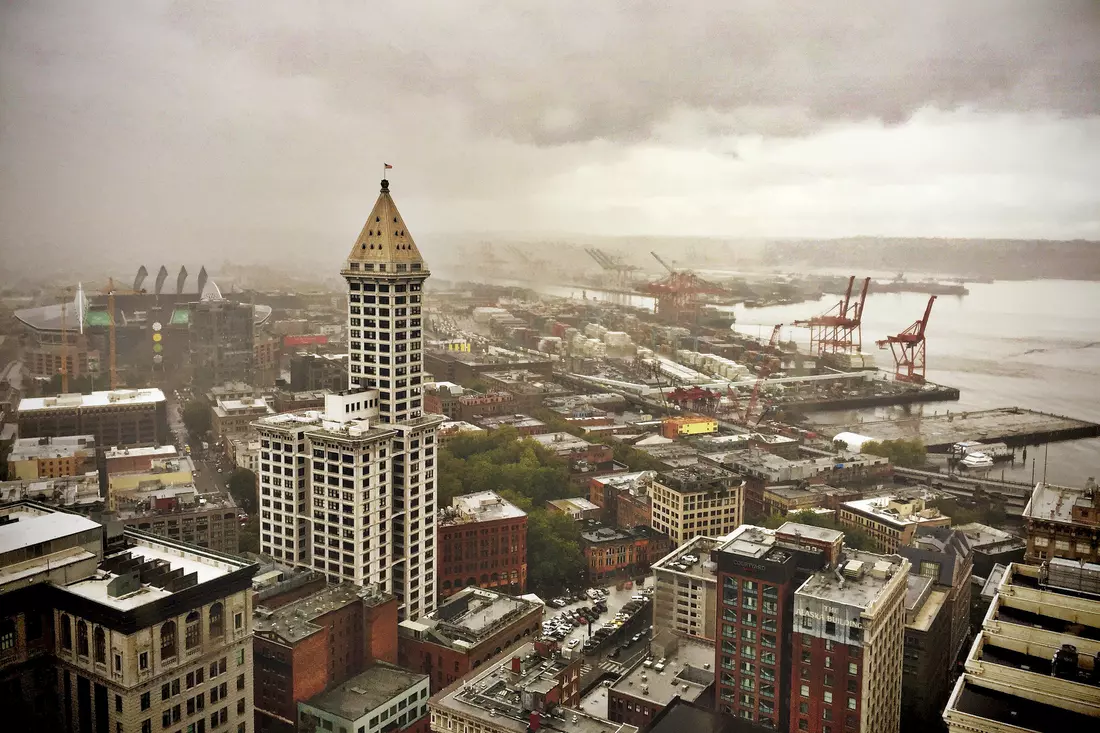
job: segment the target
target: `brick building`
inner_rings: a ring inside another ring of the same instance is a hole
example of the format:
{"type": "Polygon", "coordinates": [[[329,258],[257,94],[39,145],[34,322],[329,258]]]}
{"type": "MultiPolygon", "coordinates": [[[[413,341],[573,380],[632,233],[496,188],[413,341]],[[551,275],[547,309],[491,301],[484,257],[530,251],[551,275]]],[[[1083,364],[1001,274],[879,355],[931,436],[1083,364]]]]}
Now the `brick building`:
{"type": "Polygon", "coordinates": [[[840,523],[846,527],[859,528],[866,532],[880,551],[889,553],[897,551],[898,547],[910,544],[919,528],[942,527],[950,526],[952,519],[927,504],[932,497],[916,490],[901,494],[844,502],[840,504],[837,516],[840,523]]]}
{"type": "Polygon", "coordinates": [[[15,439],[7,458],[8,480],[31,480],[77,476],[95,470],[95,452],[96,446],[94,436],[88,435],[15,439]]]}
{"type": "Polygon", "coordinates": [[[402,667],[430,675],[432,692],[438,692],[522,640],[536,637],[540,632],[544,608],[541,603],[488,590],[469,587],[440,602],[435,611],[414,621],[406,620],[398,625],[398,664],[402,667]]]}
{"type": "Polygon", "coordinates": [[[651,565],[667,554],[673,548],[668,536],[645,526],[623,529],[607,527],[595,522],[587,522],[581,529],[581,547],[587,562],[589,583],[602,585],[621,579],[627,579],[647,575],[651,565]]]}
{"type": "Polygon", "coordinates": [[[601,507],[601,520],[604,524],[615,527],[651,526],[652,508],[649,492],[652,481],[656,474],[652,471],[643,471],[591,478],[589,482],[589,500],[601,507]]]}
{"type": "Polygon", "coordinates": [[[1059,486],[1042,483],[1037,484],[1022,515],[1027,527],[1027,546],[1025,557],[1027,562],[1037,564],[1055,557],[1094,563],[1100,562],[1100,492],[1094,479],[1090,478],[1083,489],[1059,486]]]}
{"type": "Polygon", "coordinates": [[[255,681],[255,730],[260,733],[297,731],[298,703],[311,698],[363,672],[376,661],[397,662],[397,600],[393,595],[379,592],[371,588],[346,583],[331,586],[273,609],[262,606],[256,607],[253,638],[255,681]]]}
{"type": "Polygon", "coordinates": [[[548,426],[541,421],[522,413],[476,418],[477,424],[486,430],[492,431],[504,427],[512,427],[522,436],[540,435],[548,432],[548,426]]]}
{"type": "Polygon", "coordinates": [[[700,704],[710,708],[713,704],[714,674],[710,667],[714,657],[713,645],[685,638],[666,632],[656,636],[650,645],[654,660],[639,660],[609,687],[607,706],[610,721],[636,726],[644,730],[664,708],[677,699],[700,704]]]}
{"type": "Polygon", "coordinates": [[[239,508],[225,495],[207,497],[204,503],[199,503],[193,485],[147,492],[135,492],[116,499],[117,517],[123,526],[133,528],[172,540],[182,541],[215,551],[235,554],[239,553],[239,508]]]}
{"type": "Polygon", "coordinates": [[[426,385],[424,392],[424,408],[427,413],[442,414],[455,421],[475,422],[480,418],[515,414],[520,412],[512,394],[501,391],[482,393],[476,392],[451,383],[441,382],[426,385]]]}
{"type": "Polygon", "coordinates": [[[103,452],[104,466],[106,474],[147,472],[153,470],[154,464],[162,465],[163,461],[179,458],[178,449],[173,445],[162,445],[136,448],[111,447],[103,452]]]}
{"type": "Polygon", "coordinates": [[[424,353],[425,369],[437,379],[463,384],[470,384],[479,380],[484,373],[497,371],[522,369],[540,375],[549,380],[553,374],[553,362],[549,360],[534,360],[518,359],[452,351],[429,351],[424,353]]]}
{"type": "Polygon", "coordinates": [[[487,491],[455,497],[450,508],[442,510],[438,516],[436,542],[438,594],[441,600],[468,586],[498,589],[515,595],[526,591],[527,565],[527,514],[494,492],[487,491]]]}

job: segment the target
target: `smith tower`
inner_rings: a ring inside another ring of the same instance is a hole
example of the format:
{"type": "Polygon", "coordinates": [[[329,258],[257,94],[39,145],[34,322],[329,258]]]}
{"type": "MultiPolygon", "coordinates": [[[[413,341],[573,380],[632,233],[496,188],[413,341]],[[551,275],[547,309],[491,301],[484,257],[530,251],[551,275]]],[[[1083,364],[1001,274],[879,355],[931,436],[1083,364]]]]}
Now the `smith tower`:
{"type": "Polygon", "coordinates": [[[413,619],[435,610],[436,430],[443,416],[424,414],[422,402],[422,288],[430,273],[390,194],[388,181],[382,180],[380,194],[340,273],[348,281],[349,387],[351,391],[377,391],[378,422],[396,432],[391,448],[392,486],[390,502],[390,568],[391,590],[401,601],[403,618],[413,619]]]}

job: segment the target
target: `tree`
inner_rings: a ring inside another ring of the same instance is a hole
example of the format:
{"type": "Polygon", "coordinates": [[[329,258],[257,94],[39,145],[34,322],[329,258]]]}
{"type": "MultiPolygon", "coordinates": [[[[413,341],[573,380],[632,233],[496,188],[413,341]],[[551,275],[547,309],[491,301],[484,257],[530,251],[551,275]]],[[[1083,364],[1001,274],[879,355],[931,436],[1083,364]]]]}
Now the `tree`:
{"type": "Polygon", "coordinates": [[[197,438],[206,434],[212,428],[212,413],[210,407],[203,402],[196,400],[191,400],[183,407],[183,421],[186,428],[193,438],[197,438]]]}
{"type": "Polygon", "coordinates": [[[260,548],[259,535],[259,520],[256,515],[252,515],[246,524],[240,527],[238,549],[239,552],[249,552],[258,553],[260,548]]]}
{"type": "Polygon", "coordinates": [[[527,544],[528,580],[531,587],[545,593],[556,593],[568,586],[577,587],[581,585],[586,573],[587,563],[581,548],[579,530],[575,521],[569,516],[542,509],[535,509],[528,514],[527,544]]]}
{"type": "Polygon", "coordinates": [[[865,454],[876,455],[888,458],[893,465],[904,467],[920,467],[926,462],[927,450],[922,442],[918,439],[907,440],[902,438],[897,440],[867,441],[861,448],[861,452],[865,454]]]}
{"type": "Polygon", "coordinates": [[[570,495],[567,466],[559,457],[536,442],[528,439],[520,440],[517,431],[511,428],[505,428],[485,434],[470,434],[455,436],[439,453],[439,481],[437,490],[440,507],[449,506],[453,498],[459,495],[483,491],[494,491],[513,500],[523,509],[543,507],[548,500],[564,498],[570,495]]]}
{"type": "Polygon", "coordinates": [[[227,487],[230,494],[240,507],[250,514],[256,512],[258,487],[256,474],[247,468],[236,468],[230,475],[227,483],[227,487]]]}

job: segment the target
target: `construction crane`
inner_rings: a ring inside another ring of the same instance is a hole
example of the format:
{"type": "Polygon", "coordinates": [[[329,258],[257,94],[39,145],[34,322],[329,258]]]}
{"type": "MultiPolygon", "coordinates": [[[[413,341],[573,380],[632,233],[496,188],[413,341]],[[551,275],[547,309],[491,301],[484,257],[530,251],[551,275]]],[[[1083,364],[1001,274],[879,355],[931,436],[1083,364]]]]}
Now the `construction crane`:
{"type": "MultiPolygon", "coordinates": [[[[109,278],[107,286],[101,292],[107,296],[107,304],[109,320],[108,332],[109,336],[109,362],[110,390],[118,389],[117,354],[115,294],[145,294],[145,289],[117,289],[113,278],[109,278]]],[[[139,287],[144,277],[139,270],[139,275],[135,282],[139,287]]]]}
{"type": "Polygon", "coordinates": [[[776,324],[773,328],[768,344],[769,350],[773,351],[777,349],[781,329],[784,324],[776,324]]]}
{"type": "Polygon", "coordinates": [[[903,331],[876,342],[880,349],[890,347],[895,363],[895,380],[902,382],[920,384],[925,383],[926,365],[926,327],[936,296],[932,295],[929,299],[923,316],[903,331]]]}
{"type": "Polygon", "coordinates": [[[852,302],[852,293],[855,277],[851,276],[842,300],[825,313],[808,320],[794,321],[793,325],[809,327],[810,333],[810,352],[822,356],[832,353],[854,354],[862,349],[861,322],[864,307],[870,283],[869,277],[864,280],[858,301],[852,302]]]}

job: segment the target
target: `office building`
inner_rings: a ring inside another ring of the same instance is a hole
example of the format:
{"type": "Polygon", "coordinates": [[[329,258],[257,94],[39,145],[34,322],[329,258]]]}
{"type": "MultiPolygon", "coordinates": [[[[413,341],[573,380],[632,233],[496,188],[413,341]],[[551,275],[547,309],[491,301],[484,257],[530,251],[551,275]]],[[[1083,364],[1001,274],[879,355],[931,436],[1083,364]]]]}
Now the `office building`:
{"type": "Polygon", "coordinates": [[[247,436],[251,431],[251,425],[256,419],[276,413],[262,397],[243,397],[239,399],[218,399],[212,410],[212,430],[216,438],[227,445],[229,441],[247,436]]]}
{"type": "Polygon", "coordinates": [[[841,503],[838,510],[838,520],[845,527],[858,528],[866,532],[879,551],[886,553],[896,552],[899,546],[910,544],[918,528],[951,526],[951,518],[927,504],[932,497],[914,491],[911,494],[886,496],[852,501],[841,503]]]}
{"type": "Polygon", "coordinates": [[[653,610],[653,627],[656,632],[667,630],[683,636],[695,637],[712,642],[716,640],[717,606],[717,565],[712,559],[712,552],[725,539],[698,536],[672,551],[652,564],[654,579],[653,610]]]}
{"type": "Polygon", "coordinates": [[[0,646],[0,683],[5,691],[6,728],[22,731],[134,731],[173,730],[248,731],[253,717],[251,579],[256,567],[238,558],[58,511],[31,501],[0,506],[0,646]]]}
{"type": "Polygon", "coordinates": [[[299,731],[356,731],[362,733],[429,733],[430,723],[428,712],[429,683],[426,675],[413,673],[390,664],[380,662],[372,665],[364,671],[342,683],[298,704],[299,731]]]}
{"type": "Polygon", "coordinates": [[[486,491],[454,497],[452,506],[441,511],[437,520],[437,571],[440,600],[466,587],[473,586],[496,589],[516,595],[526,592],[527,568],[527,514],[494,492],[486,491]]]}
{"type": "Polygon", "coordinates": [[[291,381],[290,388],[293,392],[312,391],[325,391],[338,392],[346,389],[348,370],[348,354],[317,354],[305,352],[298,352],[290,357],[289,361],[291,381]]]}
{"type": "Polygon", "coordinates": [[[674,546],[678,546],[697,536],[717,536],[728,534],[741,525],[743,514],[742,480],[738,475],[717,467],[699,464],[695,466],[657,473],[650,491],[652,506],[652,528],[670,537],[674,546]]]}
{"type": "Polygon", "coordinates": [[[622,529],[607,527],[597,522],[587,522],[581,527],[580,544],[587,563],[587,582],[594,585],[605,585],[615,581],[641,578],[647,575],[652,564],[668,553],[672,546],[669,537],[647,526],[622,529]]]}
{"type": "Polygon", "coordinates": [[[85,394],[66,394],[48,397],[22,399],[19,404],[17,419],[20,438],[30,438],[81,435],[92,435],[99,446],[136,446],[163,445],[172,441],[168,426],[166,400],[162,390],[151,388],[134,390],[123,389],[85,394]]]}
{"type": "Polygon", "coordinates": [[[229,381],[241,381],[251,383],[254,377],[255,346],[254,314],[252,305],[225,300],[215,286],[211,292],[204,293],[200,301],[189,304],[188,338],[193,379],[200,385],[220,384],[229,381]]]}
{"type": "Polygon", "coordinates": [[[539,641],[514,647],[500,658],[468,675],[463,675],[463,684],[450,686],[429,699],[432,731],[478,731],[482,733],[521,733],[545,729],[560,733],[638,733],[638,727],[629,724],[612,722],[589,714],[579,709],[581,657],[569,659],[562,656],[555,643],[539,641]]]}
{"type": "Polygon", "coordinates": [[[838,531],[787,522],[779,531],[746,525],[738,528],[712,549],[710,558],[717,568],[717,638],[715,649],[716,708],[739,719],[782,731],[794,729],[788,727],[792,661],[791,641],[795,592],[800,582],[821,568],[829,566],[839,556],[843,535],[838,531]]]}
{"type": "Polygon", "coordinates": [[[75,436],[63,436],[15,439],[7,458],[8,480],[28,480],[56,478],[81,475],[95,469],[95,438],[91,435],[77,435],[75,436]]]}
{"type": "Polygon", "coordinates": [[[905,618],[901,712],[905,730],[933,730],[939,727],[940,719],[949,689],[949,677],[951,670],[951,621],[947,591],[936,589],[932,578],[909,573],[905,602],[905,618]]]}
{"type": "Polygon", "coordinates": [[[1027,733],[1095,730],[1100,722],[1100,585],[1100,566],[1055,558],[1039,566],[1015,564],[1006,569],[980,631],[969,649],[964,672],[956,682],[942,715],[950,733],[996,732],[1027,733]]]}
{"type": "Polygon", "coordinates": [[[295,599],[294,592],[278,594],[279,585],[260,593],[256,601],[254,628],[255,709],[257,733],[293,733],[298,730],[298,703],[312,699],[368,670],[376,662],[397,663],[397,602],[395,597],[372,588],[345,583],[325,587],[295,599]],[[284,596],[293,599],[283,603],[284,596]]]}
{"type": "Polygon", "coordinates": [[[125,493],[115,499],[116,518],[125,527],[136,529],[161,537],[229,554],[237,554],[240,550],[239,542],[240,510],[228,496],[222,495],[199,496],[193,484],[166,488],[158,486],[125,493]]]}
{"type": "Polygon", "coordinates": [[[847,549],[837,565],[817,571],[798,588],[794,595],[791,680],[790,730],[824,733],[826,729],[870,733],[896,733],[900,725],[906,590],[909,561],[897,555],[883,555],[847,549]]]}
{"type": "Polygon", "coordinates": [[[1042,483],[1037,484],[1022,515],[1027,527],[1027,545],[1025,561],[1034,564],[1053,558],[1064,558],[1093,563],[1100,561],[1100,491],[1091,476],[1083,489],[1059,486],[1042,483]]]}
{"type": "Polygon", "coordinates": [[[960,656],[969,635],[969,620],[971,603],[973,556],[967,535],[950,527],[919,527],[910,545],[898,547],[897,553],[910,561],[910,572],[929,578],[934,582],[934,589],[946,592],[945,612],[950,619],[949,656],[951,665],[960,656]]]}
{"type": "Polygon", "coordinates": [[[415,620],[404,620],[399,625],[399,666],[429,675],[433,691],[437,692],[521,641],[537,636],[540,632],[544,608],[540,602],[506,595],[493,591],[471,587],[464,589],[442,601],[434,612],[415,620]]]}
{"type": "Polygon", "coordinates": [[[712,706],[715,678],[711,667],[714,657],[714,646],[701,641],[684,638],[665,632],[656,636],[651,644],[652,659],[640,659],[614,682],[608,691],[607,710],[611,721],[645,728],[675,699],[712,706]]]}

